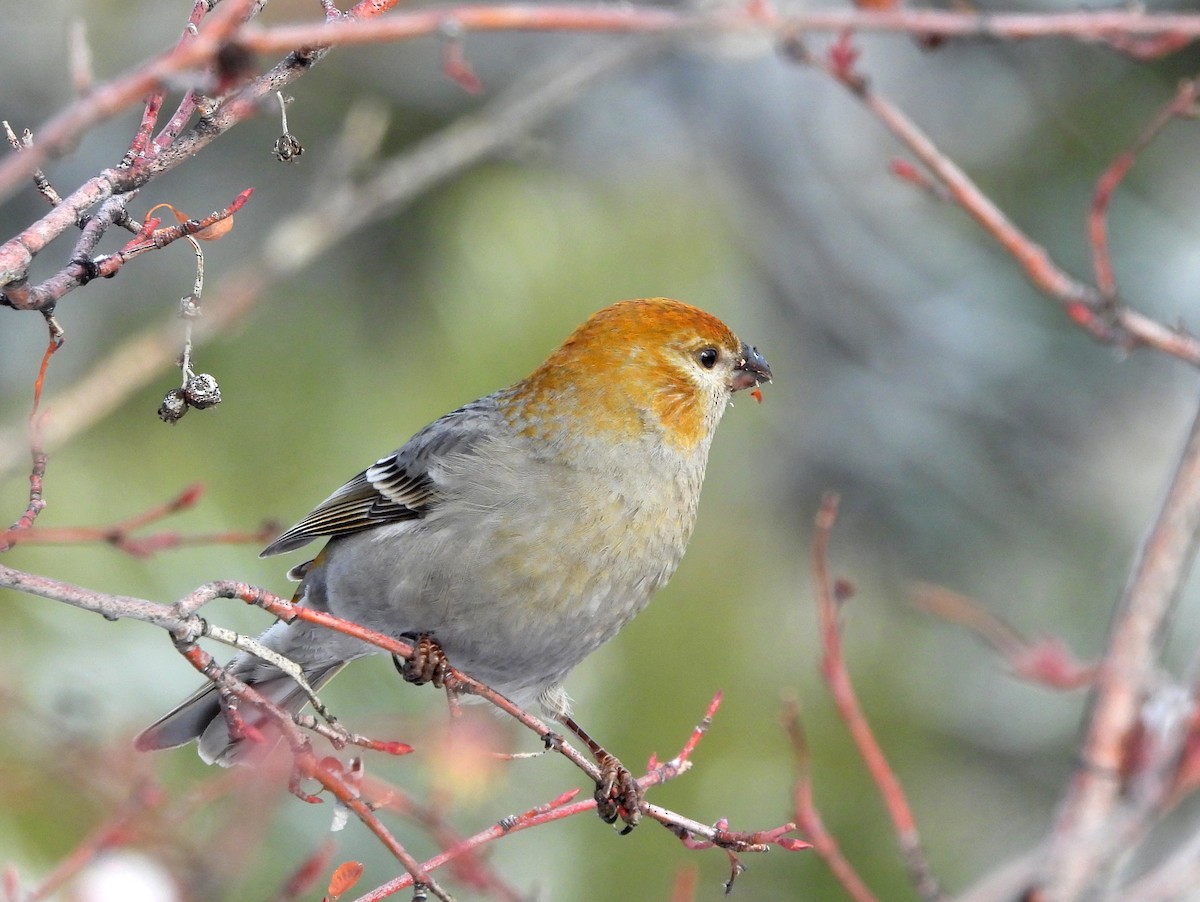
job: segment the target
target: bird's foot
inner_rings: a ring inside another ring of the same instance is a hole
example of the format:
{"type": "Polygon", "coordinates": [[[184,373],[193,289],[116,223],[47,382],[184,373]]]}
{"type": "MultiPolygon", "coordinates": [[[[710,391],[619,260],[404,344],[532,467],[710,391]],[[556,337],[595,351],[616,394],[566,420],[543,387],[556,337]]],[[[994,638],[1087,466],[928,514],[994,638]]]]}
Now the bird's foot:
{"type": "Polygon", "coordinates": [[[585,731],[568,715],[562,714],[557,719],[586,745],[599,766],[600,772],[594,796],[599,816],[605,823],[614,824],[619,817],[625,825],[620,834],[625,835],[632,831],[640,821],[644,792],[631,773],[616,756],[609,753],[585,731]]]}
{"type": "Polygon", "coordinates": [[[431,683],[437,688],[444,688],[450,669],[450,665],[443,650],[433,637],[428,635],[420,635],[414,639],[414,651],[411,657],[404,659],[394,656],[397,668],[405,680],[416,685],[431,683]]]}
{"type": "Polygon", "coordinates": [[[625,835],[632,831],[640,822],[643,791],[632,774],[616,757],[601,750],[603,754],[596,756],[600,769],[600,778],[597,782],[595,793],[598,814],[605,823],[614,824],[619,816],[625,825],[620,834],[625,835]]]}

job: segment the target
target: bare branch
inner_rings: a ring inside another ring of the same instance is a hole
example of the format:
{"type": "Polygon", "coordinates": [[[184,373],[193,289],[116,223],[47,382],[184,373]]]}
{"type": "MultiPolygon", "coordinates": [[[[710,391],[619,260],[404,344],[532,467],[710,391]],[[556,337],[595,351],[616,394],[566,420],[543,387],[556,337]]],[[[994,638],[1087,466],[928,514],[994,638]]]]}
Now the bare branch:
{"type": "Polygon", "coordinates": [[[821,669],[836,707],[876,785],[890,817],[914,885],[925,900],[940,900],[945,898],[925,855],[915,820],[902,787],[880,746],[859,703],[843,657],[838,612],[839,603],[848,599],[854,590],[844,580],[832,581],[828,568],[828,542],[837,516],[838,498],[834,493],[826,493],[817,515],[812,548],[813,576],[817,598],[817,612],[823,652],[821,669]]]}
{"type": "Polygon", "coordinates": [[[1110,814],[1126,784],[1130,738],[1143,722],[1147,700],[1156,681],[1164,627],[1193,564],[1200,536],[1200,415],[1198,411],[1162,505],[1142,545],[1115,614],[1105,654],[1101,662],[1078,767],[1058,812],[1049,855],[1042,872],[1051,899],[1075,899],[1109,864],[1103,857],[1110,846],[1101,840],[1111,836],[1110,814]]]}
{"type": "MultiPolygon", "coordinates": [[[[379,162],[373,176],[360,184],[349,182],[323,186],[296,213],[278,223],[265,237],[262,251],[252,256],[255,261],[229,274],[205,298],[205,315],[194,324],[194,342],[201,346],[242,319],[260,301],[268,287],[318,260],[323,252],[358,229],[396,211],[459,172],[503,148],[563,108],[588,87],[655,48],[644,43],[602,47],[587,53],[575,53],[537,68],[475,114],[467,116],[391,158],[379,162]]],[[[126,339],[69,388],[44,402],[56,415],[44,425],[43,443],[48,452],[110,414],[122,401],[174,363],[178,354],[178,322],[175,317],[126,339]],[[103,394],[95,391],[96,384],[105,386],[103,394]]],[[[0,426],[0,477],[19,467],[27,451],[24,422],[0,426]]]]}
{"type": "Polygon", "coordinates": [[[1175,357],[1200,368],[1200,342],[1195,337],[1164,325],[1103,294],[1100,290],[1070,276],[1052,260],[1047,250],[1018,228],[1007,216],[905,113],[870,87],[852,66],[857,54],[851,49],[845,34],[826,58],[809,52],[797,39],[790,39],[783,48],[794,59],[814,66],[848,89],[921,161],[944,187],[951,198],[1011,255],[1038,289],[1062,305],[1067,316],[1095,340],[1125,348],[1146,346],[1175,357]]]}

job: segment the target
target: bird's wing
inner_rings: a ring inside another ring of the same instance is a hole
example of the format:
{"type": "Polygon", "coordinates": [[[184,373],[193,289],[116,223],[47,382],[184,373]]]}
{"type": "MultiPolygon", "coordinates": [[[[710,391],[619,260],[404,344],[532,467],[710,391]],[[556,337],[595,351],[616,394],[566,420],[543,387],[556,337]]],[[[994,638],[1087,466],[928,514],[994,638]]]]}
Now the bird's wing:
{"type": "Polygon", "coordinates": [[[320,537],[342,536],[388,523],[421,518],[440,500],[440,493],[429,465],[447,454],[469,453],[487,434],[495,416],[495,406],[490,397],[450,413],[426,427],[399,449],[360,473],[322,502],[303,519],[285,532],[259,554],[262,558],[297,549],[320,537]]]}

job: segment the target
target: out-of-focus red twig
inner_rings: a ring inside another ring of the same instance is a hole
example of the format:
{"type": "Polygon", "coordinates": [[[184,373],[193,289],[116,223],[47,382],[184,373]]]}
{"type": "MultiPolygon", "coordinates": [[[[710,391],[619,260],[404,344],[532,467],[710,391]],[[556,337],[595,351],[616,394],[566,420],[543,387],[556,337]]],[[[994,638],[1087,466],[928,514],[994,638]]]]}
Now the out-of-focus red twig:
{"type": "Polygon", "coordinates": [[[443,69],[446,75],[460,86],[466,93],[477,94],[483,90],[483,84],[467,59],[462,38],[452,37],[447,40],[443,49],[443,69]]]}
{"type": "MultiPolygon", "coordinates": [[[[440,805],[421,803],[400,787],[376,777],[366,776],[363,781],[363,790],[372,798],[377,809],[390,811],[418,824],[443,850],[458,846],[465,838],[448,824],[440,805]]],[[[450,863],[455,879],[477,890],[488,890],[496,896],[509,902],[519,902],[523,898],[520,893],[505,884],[495,872],[491,870],[484,856],[468,852],[454,858],[450,863]]],[[[570,795],[575,796],[579,790],[573,790],[570,795]]]]}
{"type": "Polygon", "coordinates": [[[698,869],[692,863],[678,869],[672,884],[670,902],[695,902],[696,895],[699,879],[698,869]]]}
{"type": "Polygon", "coordinates": [[[922,583],[914,587],[914,602],[920,608],[944,620],[961,625],[978,636],[998,653],[1019,678],[1054,689],[1073,690],[1091,685],[1095,678],[1097,665],[1079,661],[1061,639],[1052,636],[1033,641],[972,599],[939,586],[922,583]]]}
{"type": "Polygon", "coordinates": [[[82,840],[33,891],[22,897],[22,902],[35,902],[48,898],[72,879],[100,854],[127,842],[136,826],[149,810],[162,805],[167,797],[161,787],[150,783],[145,783],[136,789],[121,809],[82,840]]]}
{"type": "Polygon", "coordinates": [[[816,517],[812,551],[813,576],[816,590],[819,628],[822,646],[822,673],[838,711],[850,734],[880,794],[891,819],[913,883],[925,900],[940,900],[944,896],[924,854],[916,824],[902,787],[878,743],[859,703],[844,660],[837,608],[853,594],[853,588],[844,580],[831,581],[828,565],[828,548],[831,532],[836,520],[839,498],[831,491],[824,496],[816,517]]]}
{"type": "Polygon", "coordinates": [[[339,766],[335,759],[318,759],[309,749],[296,757],[296,767],[303,776],[316,780],[341,804],[352,811],[406,869],[410,880],[420,883],[440,899],[452,902],[452,898],[429,873],[427,869],[408,852],[376,815],[371,804],[364,800],[353,780],[347,778],[345,769],[339,766]]]}
{"type": "Polygon", "coordinates": [[[46,373],[51,359],[63,344],[63,333],[52,316],[48,316],[47,322],[50,333],[48,344],[42,358],[34,385],[34,393],[29,422],[30,448],[32,463],[29,479],[30,484],[29,499],[25,510],[11,528],[0,534],[0,552],[10,550],[18,536],[29,535],[38,516],[46,505],[43,495],[44,489],[43,484],[48,458],[42,444],[41,433],[42,415],[39,411],[46,373]]]}
{"type": "MultiPolygon", "coordinates": [[[[594,809],[594,800],[570,804],[580,790],[572,789],[545,803],[522,813],[502,819],[499,823],[463,840],[424,862],[424,868],[434,871],[464,855],[471,854],[484,845],[508,834],[594,809]]],[[[354,902],[378,902],[412,885],[412,875],[403,875],[376,888],[358,897],[354,902]]]]}
{"type": "Polygon", "coordinates": [[[133,517],[110,526],[94,527],[49,527],[13,528],[0,534],[0,548],[21,544],[64,545],[69,544],[106,543],[135,557],[146,557],[161,551],[187,546],[214,544],[237,544],[265,542],[278,533],[279,525],[270,521],[257,530],[246,532],[229,531],[220,533],[187,535],[172,531],[161,532],[149,536],[137,537],[132,533],[146,526],[194,506],[203,495],[203,485],[195,484],[187,488],[174,498],[133,517]]]}
{"type": "Polygon", "coordinates": [[[1145,148],[1153,141],[1170,122],[1194,111],[1200,84],[1200,78],[1182,81],[1173,98],[1142,131],[1129,149],[1117,156],[1097,181],[1088,218],[1088,228],[1097,287],[1106,298],[1115,298],[1117,293],[1108,240],[1107,214],[1114,192],[1145,148]]]}
{"type": "Polygon", "coordinates": [[[800,714],[799,705],[792,701],[785,708],[783,715],[784,725],[790,738],[797,767],[797,778],[794,791],[795,816],[799,829],[812,844],[814,851],[825,863],[848,895],[856,902],[877,902],[877,898],[842,852],[836,838],[828,831],[814,801],[809,749],[800,714]]]}
{"type": "Polygon", "coordinates": [[[337,846],[331,838],[325,838],[316,848],[299,863],[287,877],[274,902],[292,902],[300,899],[309,894],[322,878],[333,858],[337,846]]]}
{"type": "Polygon", "coordinates": [[[951,200],[945,188],[939,183],[930,178],[927,174],[907,159],[896,157],[889,162],[889,170],[899,179],[919,188],[935,199],[942,201],[951,200]]]}
{"type": "Polygon", "coordinates": [[[393,41],[445,32],[447,24],[463,33],[482,31],[662,32],[681,31],[720,33],[747,31],[805,34],[815,32],[865,32],[908,34],[924,38],[986,38],[1006,40],[1059,37],[1110,43],[1165,38],[1192,41],[1200,37],[1200,16],[1185,14],[1149,14],[1139,11],[1040,13],[985,13],[962,9],[946,10],[899,8],[889,11],[854,9],[807,10],[796,13],[775,12],[763,4],[747,4],[745,8],[728,8],[711,14],[642,7],[615,7],[608,5],[548,5],[514,4],[495,6],[466,3],[444,7],[405,11],[370,22],[336,22],[328,24],[295,24],[245,28],[239,38],[247,48],[262,54],[284,52],[298,46],[342,46],[393,41]]]}

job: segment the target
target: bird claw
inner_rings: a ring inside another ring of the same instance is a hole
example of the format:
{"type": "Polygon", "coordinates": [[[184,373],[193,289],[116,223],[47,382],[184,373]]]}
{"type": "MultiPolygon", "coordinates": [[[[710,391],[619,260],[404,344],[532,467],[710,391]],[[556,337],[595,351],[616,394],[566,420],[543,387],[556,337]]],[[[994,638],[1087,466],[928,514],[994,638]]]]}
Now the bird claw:
{"type": "Polygon", "coordinates": [[[599,757],[600,777],[596,786],[595,797],[598,814],[605,823],[614,824],[619,816],[625,825],[620,834],[625,836],[640,823],[643,791],[630,771],[613,755],[605,753],[599,757]]]}
{"type": "Polygon", "coordinates": [[[402,677],[408,682],[417,685],[431,684],[440,689],[444,687],[450,671],[450,665],[443,650],[432,636],[422,635],[415,640],[413,654],[407,660],[395,659],[402,677]]]}

